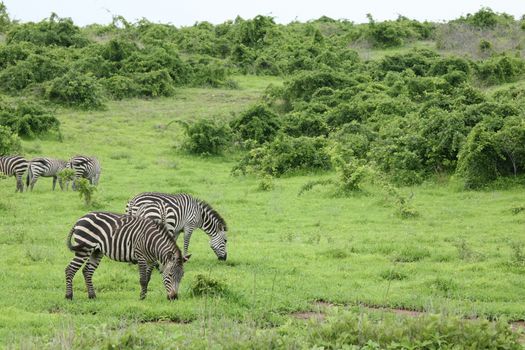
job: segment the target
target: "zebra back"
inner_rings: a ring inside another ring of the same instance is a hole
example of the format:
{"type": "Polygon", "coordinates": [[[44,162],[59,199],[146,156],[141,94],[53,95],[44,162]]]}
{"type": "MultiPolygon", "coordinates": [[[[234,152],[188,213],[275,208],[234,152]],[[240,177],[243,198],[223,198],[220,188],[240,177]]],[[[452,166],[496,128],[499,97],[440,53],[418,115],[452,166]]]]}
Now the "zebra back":
{"type": "Polygon", "coordinates": [[[20,156],[0,156],[0,172],[7,176],[14,176],[23,175],[27,168],[29,164],[27,160],[20,156]]]}
{"type": "Polygon", "coordinates": [[[85,215],[78,220],[70,232],[67,241],[68,248],[73,251],[92,250],[98,250],[113,260],[128,262],[137,262],[138,255],[149,261],[157,261],[163,264],[167,263],[171,253],[182,263],[182,254],[176,244],[170,237],[165,228],[157,226],[151,219],[118,214],[110,212],[92,212],[85,215]]]}

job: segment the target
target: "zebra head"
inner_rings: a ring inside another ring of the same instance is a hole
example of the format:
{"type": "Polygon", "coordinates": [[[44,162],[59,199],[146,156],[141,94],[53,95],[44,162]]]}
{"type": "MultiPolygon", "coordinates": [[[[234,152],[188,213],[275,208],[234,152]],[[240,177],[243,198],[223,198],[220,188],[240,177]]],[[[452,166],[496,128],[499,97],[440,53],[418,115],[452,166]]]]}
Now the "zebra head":
{"type": "Polygon", "coordinates": [[[227,226],[225,220],[208,204],[202,201],[201,200],[203,220],[202,228],[210,237],[210,246],[215,253],[219,260],[227,260],[227,252],[226,248],[227,238],[227,226]]]}
{"type": "Polygon", "coordinates": [[[162,271],[163,275],[164,283],[167,287],[168,291],[167,299],[170,300],[178,299],[178,291],[180,283],[184,274],[183,264],[190,258],[191,254],[184,258],[183,259],[182,254],[177,247],[175,253],[171,252],[168,255],[166,263],[162,267],[162,271]]]}

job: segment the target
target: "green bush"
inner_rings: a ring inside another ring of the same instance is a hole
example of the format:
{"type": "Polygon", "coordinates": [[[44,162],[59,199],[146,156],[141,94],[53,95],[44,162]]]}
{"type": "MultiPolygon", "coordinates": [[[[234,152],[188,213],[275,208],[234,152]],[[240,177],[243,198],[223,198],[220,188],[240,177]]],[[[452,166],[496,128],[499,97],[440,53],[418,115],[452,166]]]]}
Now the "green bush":
{"type": "Polygon", "coordinates": [[[497,166],[497,162],[501,156],[498,151],[494,133],[484,124],[479,124],[473,128],[469,134],[465,143],[458,156],[458,165],[457,172],[465,181],[465,187],[469,189],[476,189],[484,186],[497,178],[499,174],[497,166]]]}
{"type": "Polygon", "coordinates": [[[105,90],[107,95],[114,99],[119,100],[126,98],[135,97],[140,95],[140,87],[133,78],[126,76],[119,75],[115,75],[108,78],[102,79],[99,81],[105,90]]]}
{"type": "Polygon", "coordinates": [[[174,83],[172,78],[167,70],[163,69],[162,70],[154,71],[143,73],[137,73],[133,74],[134,85],[138,87],[139,95],[147,97],[172,96],[175,92],[174,83]]]}
{"type": "Polygon", "coordinates": [[[277,134],[280,128],[280,122],[278,116],[266,106],[262,104],[257,104],[245,111],[237,118],[230,123],[231,127],[243,141],[247,141],[252,140],[259,144],[262,144],[273,140],[277,134]]]}
{"type": "Polygon", "coordinates": [[[78,73],[73,71],[70,71],[63,76],[50,81],[46,87],[46,97],[53,102],[73,107],[78,107],[84,109],[98,109],[104,107],[104,98],[100,84],[92,75],[78,73]]]}
{"type": "Polygon", "coordinates": [[[41,104],[35,101],[19,100],[13,103],[0,103],[0,125],[7,127],[20,136],[31,138],[52,131],[59,132],[60,121],[53,115],[41,104]]]}
{"type": "Polygon", "coordinates": [[[0,156],[5,155],[12,154],[16,154],[21,151],[21,147],[20,140],[16,134],[10,128],[0,125],[0,156]]]}
{"type": "Polygon", "coordinates": [[[325,138],[319,137],[312,138],[303,136],[296,138],[285,135],[280,135],[272,141],[262,146],[249,151],[234,169],[234,172],[239,171],[244,173],[249,172],[259,172],[275,176],[280,176],[284,174],[299,170],[312,170],[319,169],[326,170],[331,168],[330,156],[328,154],[326,149],[327,143],[325,138]]]}
{"type": "Polygon", "coordinates": [[[520,58],[510,56],[503,54],[504,55],[494,56],[486,60],[478,62],[475,66],[476,74],[479,79],[486,84],[492,85],[493,84],[499,84],[508,82],[512,82],[518,79],[518,77],[522,76],[525,71],[525,61],[520,58]]]}
{"type": "Polygon", "coordinates": [[[187,136],[182,146],[186,150],[191,153],[201,155],[216,155],[221,154],[231,141],[231,129],[225,124],[220,122],[202,119],[192,124],[183,124],[185,129],[186,136],[187,136]]]}
{"type": "Polygon", "coordinates": [[[54,12],[49,18],[36,23],[30,22],[28,23],[18,24],[8,31],[6,38],[7,43],[22,42],[30,42],[35,44],[48,46],[52,45],[68,47],[74,46],[79,47],[87,45],[89,41],[82,33],[79,27],[74,25],[73,21],[69,18],[59,18],[54,12]]]}

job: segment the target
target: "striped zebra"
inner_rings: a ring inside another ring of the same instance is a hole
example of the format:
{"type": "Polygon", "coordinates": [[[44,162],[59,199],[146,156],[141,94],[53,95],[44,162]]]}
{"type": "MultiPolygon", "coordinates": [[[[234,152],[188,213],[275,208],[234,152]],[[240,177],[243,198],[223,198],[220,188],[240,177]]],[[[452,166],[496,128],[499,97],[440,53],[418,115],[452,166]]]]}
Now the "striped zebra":
{"type": "Polygon", "coordinates": [[[147,288],[154,267],[159,266],[163,276],[163,280],[169,300],[177,299],[179,285],[184,273],[183,268],[184,259],[178,247],[164,227],[160,227],[150,219],[106,212],[92,212],[85,215],[78,220],[68,235],[67,242],[68,248],[76,254],[65,270],[66,284],[66,299],[73,299],[73,278],[77,271],[83,266],[83,273],[88,292],[88,298],[95,298],[96,296],[92,281],[93,274],[104,255],[115,261],[138,263],[141,289],[140,298],[146,298],[147,288]]]}
{"type": "Polygon", "coordinates": [[[193,232],[196,228],[200,228],[206,232],[210,238],[210,247],[215,253],[219,260],[226,260],[227,256],[226,243],[227,245],[227,226],[223,218],[208,204],[187,194],[170,194],[150,192],[138,194],[127,203],[126,212],[131,215],[135,215],[140,214],[165,225],[176,241],[181,231],[184,231],[184,258],[188,253],[189,242],[193,232]],[[148,208],[148,203],[165,203],[165,209],[161,210],[156,207],[152,206],[148,208]]]}
{"type": "Polygon", "coordinates": [[[32,191],[35,183],[39,177],[53,177],[53,184],[52,189],[55,190],[57,179],[59,180],[59,184],[62,191],[63,189],[63,183],[62,179],[59,179],[58,175],[62,170],[66,168],[66,161],[52,158],[43,157],[41,158],[34,158],[29,162],[28,171],[26,182],[27,187],[32,191]]]}
{"type": "Polygon", "coordinates": [[[20,156],[0,156],[0,173],[1,173],[7,176],[16,176],[16,192],[23,192],[24,188],[22,177],[28,166],[28,161],[20,156]]]}
{"type": "Polygon", "coordinates": [[[75,173],[72,186],[74,191],[76,187],[75,181],[80,178],[85,178],[89,180],[90,184],[94,185],[98,185],[99,180],[101,171],[101,167],[99,162],[97,158],[93,157],[83,156],[76,156],[67,161],[66,167],[73,169],[75,173]]]}

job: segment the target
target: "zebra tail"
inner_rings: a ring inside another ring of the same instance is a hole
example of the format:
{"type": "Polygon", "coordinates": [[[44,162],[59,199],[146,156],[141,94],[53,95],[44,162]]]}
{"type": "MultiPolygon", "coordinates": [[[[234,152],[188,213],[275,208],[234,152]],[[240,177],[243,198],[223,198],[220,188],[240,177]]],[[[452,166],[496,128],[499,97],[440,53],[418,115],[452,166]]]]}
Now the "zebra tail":
{"type": "Polygon", "coordinates": [[[76,251],[80,251],[82,247],[82,244],[81,244],[74,246],[73,245],[71,241],[72,236],[75,230],[74,226],[70,231],[69,233],[66,241],[68,249],[71,251],[75,252],[76,251]]]}
{"type": "Polygon", "coordinates": [[[26,186],[29,186],[30,182],[30,179],[32,179],[32,166],[31,168],[32,163],[30,162],[29,161],[28,168],[28,173],[26,177],[26,186]]]}

